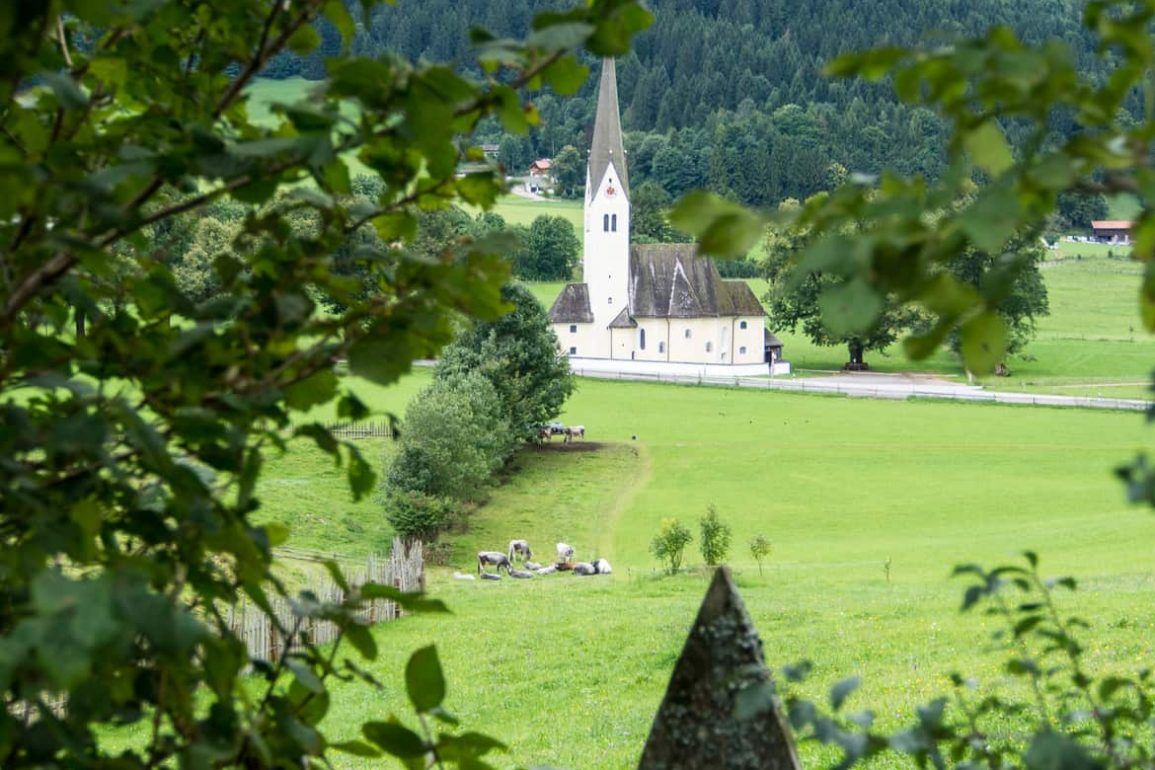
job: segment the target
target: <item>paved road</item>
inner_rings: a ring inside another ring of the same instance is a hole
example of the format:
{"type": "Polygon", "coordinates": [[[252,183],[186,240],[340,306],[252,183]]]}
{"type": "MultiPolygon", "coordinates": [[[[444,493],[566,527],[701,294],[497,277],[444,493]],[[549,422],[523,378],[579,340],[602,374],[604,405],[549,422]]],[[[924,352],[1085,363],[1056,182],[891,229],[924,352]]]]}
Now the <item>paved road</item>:
{"type": "Polygon", "coordinates": [[[1041,406],[1143,411],[1152,405],[1146,400],[1085,397],[988,391],[979,386],[969,386],[917,375],[847,374],[808,378],[731,377],[700,377],[684,375],[649,375],[626,373],[584,372],[577,370],[576,375],[604,379],[712,385],[816,393],[843,394],[849,396],[892,399],[922,398],[1041,406]]]}

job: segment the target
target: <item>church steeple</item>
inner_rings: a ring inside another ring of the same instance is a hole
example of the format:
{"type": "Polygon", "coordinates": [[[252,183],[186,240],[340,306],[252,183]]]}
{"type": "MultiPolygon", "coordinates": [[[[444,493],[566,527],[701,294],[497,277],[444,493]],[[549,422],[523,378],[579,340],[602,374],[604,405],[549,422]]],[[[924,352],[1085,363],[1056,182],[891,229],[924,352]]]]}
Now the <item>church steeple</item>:
{"type": "Polygon", "coordinates": [[[588,165],[590,194],[586,197],[591,201],[597,197],[600,185],[608,167],[613,166],[619,180],[622,193],[629,198],[628,175],[620,120],[615,63],[612,58],[604,58],[602,66],[594,127],[588,165]]]}

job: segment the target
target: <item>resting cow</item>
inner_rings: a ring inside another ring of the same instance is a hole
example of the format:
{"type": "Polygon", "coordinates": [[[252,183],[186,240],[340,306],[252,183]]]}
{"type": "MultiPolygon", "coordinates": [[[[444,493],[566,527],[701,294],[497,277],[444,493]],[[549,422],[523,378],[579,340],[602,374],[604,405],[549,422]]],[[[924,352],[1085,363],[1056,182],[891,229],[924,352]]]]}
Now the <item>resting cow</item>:
{"type": "Polygon", "coordinates": [[[556,544],[557,560],[560,563],[565,563],[570,561],[574,555],[574,548],[568,544],[560,542],[556,544]]]}
{"type": "Polygon", "coordinates": [[[598,558],[593,564],[597,574],[612,574],[612,568],[609,562],[603,558],[598,558]]]}
{"type": "Polygon", "coordinates": [[[530,579],[534,577],[534,573],[526,570],[512,569],[508,572],[512,578],[521,579],[530,579]]]}
{"type": "Polygon", "coordinates": [[[584,576],[593,575],[597,574],[597,570],[593,564],[585,562],[580,562],[573,565],[573,571],[575,575],[584,576]]]}

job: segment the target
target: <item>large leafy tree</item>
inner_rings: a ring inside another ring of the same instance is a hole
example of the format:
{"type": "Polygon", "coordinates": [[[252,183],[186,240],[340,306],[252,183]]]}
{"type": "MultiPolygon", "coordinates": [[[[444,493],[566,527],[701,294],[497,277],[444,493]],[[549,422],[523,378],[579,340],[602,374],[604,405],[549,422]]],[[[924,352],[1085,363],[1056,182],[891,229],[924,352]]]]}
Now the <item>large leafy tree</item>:
{"type": "MultiPolygon", "coordinates": [[[[859,313],[872,313],[872,305],[865,303],[852,290],[841,295],[832,293],[840,285],[837,275],[816,271],[803,275],[794,273],[794,260],[807,239],[807,233],[780,226],[771,226],[767,231],[762,269],[770,284],[766,296],[770,324],[773,329],[801,330],[813,343],[822,346],[846,345],[848,357],[845,368],[853,370],[869,369],[865,356],[867,352],[884,350],[897,341],[902,333],[919,322],[919,315],[891,299],[887,307],[878,312],[872,324],[864,328],[852,328],[827,312],[826,306],[833,302],[850,304],[859,313]]],[[[781,208],[786,213],[797,209],[797,201],[786,201],[781,208]]]]}
{"type": "Polygon", "coordinates": [[[515,283],[504,287],[502,298],[513,306],[513,310],[496,321],[478,323],[461,334],[444,352],[435,375],[440,379],[459,377],[470,372],[480,373],[492,383],[501,400],[514,436],[524,441],[535,438],[540,427],[558,415],[566,399],[573,392],[574,384],[567,359],[560,354],[557,340],[542,306],[525,286],[515,283]]]}
{"type": "MultiPolygon", "coordinates": [[[[367,411],[333,371],[343,357],[353,372],[388,383],[449,340],[458,313],[492,320],[504,310],[498,291],[507,274],[495,242],[453,241],[430,258],[412,258],[406,246],[417,235],[417,213],[459,200],[486,208],[502,188],[495,168],[458,177],[459,161],[480,159],[467,137],[483,117],[494,116],[513,132],[530,129],[537,116],[519,88],[573,92],[587,73],[570,51],[583,45],[596,55],[620,54],[650,16],[630,0],[599,0],[572,11],[542,17],[526,42],[476,36],[480,75],[469,80],[443,65],[347,54],[361,8],[332,0],[235,0],[225,3],[63,1],[0,3],[0,573],[0,762],[6,767],[286,767],[325,762],[331,749],[472,762],[495,744],[378,722],[362,730],[372,743],[330,744],[319,725],[329,703],[328,682],[363,676],[350,647],[373,658],[376,643],[353,615],[362,596],[389,595],[387,587],[368,587],[335,604],[306,595],[296,601],[297,625],[277,626],[285,652],[274,661],[252,660],[222,611],[240,596],[267,610],[271,594],[288,592],[272,572],[273,551],[284,529],[253,524],[262,459],[294,435],[312,440],[346,467],[354,495],[370,492],[375,475],[357,451],[299,413],[335,400],[340,416],[357,418],[367,411]],[[242,218],[247,245],[212,256],[213,291],[203,302],[180,288],[163,246],[146,233],[227,198],[250,207],[242,218]],[[324,15],[343,42],[324,64],[326,80],[302,103],[276,105],[271,125],[250,120],[245,87],[286,48],[307,55],[322,42],[314,24],[324,15]],[[333,271],[332,255],[361,227],[373,227],[384,245],[356,254],[357,277],[333,271]],[[342,627],[347,644],[289,647],[301,625],[321,618],[342,627]],[[372,203],[353,203],[348,160],[354,156],[382,181],[372,203]],[[130,726],[139,740],[112,749],[100,736],[113,725],[130,726]],[[314,227],[302,235],[288,219],[297,209],[311,212],[314,227]],[[344,306],[335,313],[318,312],[317,291],[344,306]]],[[[434,652],[416,654],[408,677],[413,704],[420,713],[436,713],[445,690],[434,652]]]]}
{"type": "Polygon", "coordinates": [[[535,218],[530,227],[520,233],[521,242],[514,254],[513,269],[516,275],[527,280],[569,280],[577,263],[581,246],[571,222],[562,216],[543,215],[535,218]]]}

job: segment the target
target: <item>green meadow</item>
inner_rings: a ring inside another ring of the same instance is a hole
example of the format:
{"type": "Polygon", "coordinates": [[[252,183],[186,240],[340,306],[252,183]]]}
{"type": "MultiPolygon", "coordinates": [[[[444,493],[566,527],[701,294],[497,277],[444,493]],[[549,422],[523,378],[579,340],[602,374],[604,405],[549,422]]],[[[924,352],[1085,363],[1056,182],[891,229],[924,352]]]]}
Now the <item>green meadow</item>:
{"type": "MultiPolygon", "coordinates": [[[[410,617],[376,630],[382,654],[372,669],[387,685],[383,694],[352,688],[338,693],[329,719],[338,732],[356,716],[406,714],[402,674],[407,653],[424,644],[437,643],[450,682],[449,707],[468,726],[496,734],[513,747],[500,766],[633,767],[705,584],[695,543],[689,547],[690,572],[663,578],[647,547],[663,518],[678,517],[693,528],[710,503],[735,530],[731,562],[773,667],[810,658],[817,668],[802,692],[820,700],[833,682],[854,674],[865,680],[854,705],[873,708],[884,724],[897,728],[916,705],[947,689],[947,673],[956,669],[1001,687],[1000,654],[988,649],[989,619],[957,613],[963,584],[947,578],[952,565],[963,562],[1005,563],[1027,548],[1040,552],[1046,574],[1075,574],[1083,587],[1063,602],[1091,622],[1090,659],[1095,668],[1132,669],[1151,659],[1155,515],[1128,507],[1111,470],[1151,441],[1139,414],[927,402],[902,402],[582,380],[562,419],[587,426],[587,443],[525,449],[472,518],[468,531],[451,535],[451,564],[431,570],[431,591],[450,605],[453,615],[410,617]],[[529,581],[469,582],[452,579],[453,569],[471,573],[476,550],[501,548],[513,537],[526,537],[545,558],[559,539],[575,545],[581,558],[607,557],[616,569],[611,577],[550,576],[529,581]],[[773,551],[761,576],[746,543],[758,533],[773,541],[773,551]]],[[[275,459],[261,488],[267,515],[293,525],[292,545],[336,551],[357,539],[356,527],[381,539],[388,533],[372,500],[354,507],[339,490],[339,470],[319,457],[291,467],[275,459]],[[267,491],[320,489],[317,500],[267,491]]],[[[395,389],[380,391],[380,408],[395,409],[431,376],[419,370],[395,389]]],[[[365,452],[384,458],[387,442],[364,442],[365,452]]]]}

